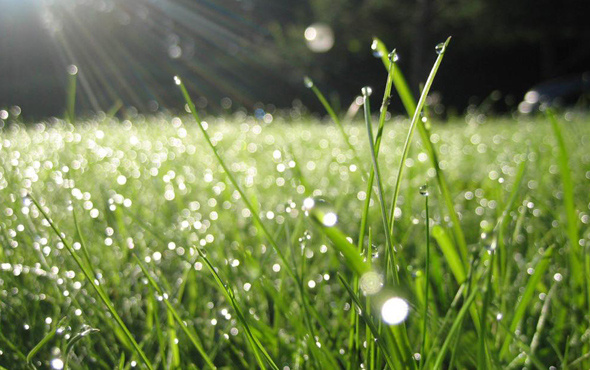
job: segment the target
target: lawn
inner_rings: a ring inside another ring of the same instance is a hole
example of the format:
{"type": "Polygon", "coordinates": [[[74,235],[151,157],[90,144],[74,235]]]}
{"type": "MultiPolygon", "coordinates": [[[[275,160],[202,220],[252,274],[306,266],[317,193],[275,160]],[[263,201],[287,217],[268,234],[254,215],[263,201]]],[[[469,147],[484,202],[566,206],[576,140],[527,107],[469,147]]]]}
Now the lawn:
{"type": "Polygon", "coordinates": [[[379,172],[370,195],[366,184],[375,165],[364,122],[344,123],[345,138],[335,124],[295,112],[293,118],[275,114],[264,121],[242,113],[224,117],[207,117],[204,122],[212,148],[192,116],[140,116],[124,121],[97,118],[72,125],[58,120],[30,125],[10,124],[0,130],[0,363],[6,369],[63,367],[97,369],[128,368],[277,368],[282,369],[389,368],[587,368],[589,364],[589,230],[590,129],[588,116],[572,113],[558,116],[553,125],[548,117],[493,118],[475,114],[448,122],[425,121],[429,147],[416,135],[405,160],[392,222],[389,216],[410,121],[399,117],[386,120],[378,157],[379,172]],[[367,197],[371,199],[365,227],[361,226],[367,197]]]}

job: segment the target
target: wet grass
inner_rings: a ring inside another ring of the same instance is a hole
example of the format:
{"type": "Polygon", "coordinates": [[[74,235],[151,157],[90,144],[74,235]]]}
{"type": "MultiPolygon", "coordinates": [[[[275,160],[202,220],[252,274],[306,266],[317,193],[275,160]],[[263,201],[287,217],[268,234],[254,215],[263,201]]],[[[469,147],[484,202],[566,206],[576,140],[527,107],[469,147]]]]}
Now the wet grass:
{"type": "MultiPolygon", "coordinates": [[[[393,367],[430,368],[439,366],[504,368],[538,364],[583,367],[588,340],[587,247],[589,214],[586,187],[590,175],[589,134],[586,117],[569,115],[567,121],[558,115],[552,124],[544,117],[516,120],[432,122],[430,136],[439,156],[467,242],[467,256],[458,248],[425,146],[417,140],[410,151],[400,189],[392,238],[399,284],[393,272],[386,273],[388,252],[381,209],[375,193],[368,209],[367,234],[360,251],[371,258],[356,253],[371,163],[354,163],[355,155],[345,140],[352,142],[360,158],[372,158],[363,123],[345,124],[346,140],[337,127],[307,119],[285,122],[279,117],[267,125],[244,115],[206,121],[211,144],[235,179],[233,184],[191,117],[138,118],[135,122],[85,122],[75,127],[62,122],[29,126],[10,125],[2,131],[0,312],[0,364],[6,368],[48,367],[57,359],[75,368],[151,367],[158,368],[223,367],[320,368],[364,366],[371,368],[393,367]],[[404,324],[389,326],[382,319],[381,306],[392,297],[401,297],[410,307],[404,324]],[[429,216],[432,239],[428,275],[424,199],[419,190],[422,184],[429,184],[429,216]],[[575,229],[579,243],[573,248],[569,245],[575,229]]],[[[402,119],[386,120],[378,159],[384,195],[393,192],[409,122],[402,119]]]]}
{"type": "MultiPolygon", "coordinates": [[[[295,110],[289,117],[270,111],[261,119],[239,112],[231,116],[200,118],[185,86],[177,79],[191,116],[137,116],[120,122],[110,115],[72,125],[75,109],[70,103],[66,119],[25,126],[14,122],[0,129],[0,369],[64,368],[119,369],[140,368],[157,369],[238,368],[313,369],[548,368],[588,368],[590,296],[589,230],[590,132],[588,115],[547,113],[538,117],[490,118],[476,112],[450,122],[431,121],[422,111],[430,87],[450,40],[436,47],[438,56],[417,104],[395,64],[395,53],[382,56],[388,75],[375,135],[368,88],[364,88],[364,122],[343,123],[311,80],[305,80],[334,122],[322,121],[295,110]],[[394,86],[411,118],[390,118],[386,110],[394,86]],[[417,129],[421,140],[412,140],[417,129]]],[[[375,51],[387,50],[379,40],[374,41],[375,51]]]]}

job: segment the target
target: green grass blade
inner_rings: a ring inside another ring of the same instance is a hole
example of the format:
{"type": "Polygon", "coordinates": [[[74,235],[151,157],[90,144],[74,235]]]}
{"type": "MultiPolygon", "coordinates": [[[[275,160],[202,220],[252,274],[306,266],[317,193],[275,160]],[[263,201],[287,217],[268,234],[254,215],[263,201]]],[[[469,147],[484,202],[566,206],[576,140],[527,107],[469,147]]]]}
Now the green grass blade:
{"type": "Polygon", "coordinates": [[[55,337],[56,333],[56,329],[60,327],[66,319],[64,316],[56,325],[52,326],[47,334],[30,350],[26,357],[26,362],[30,364],[32,361],[32,359],[36,354],[40,350],[49,342],[55,337]]]}
{"type": "Polygon", "coordinates": [[[394,219],[394,212],[397,205],[405,164],[407,158],[414,133],[419,120],[429,92],[435,77],[444,57],[446,50],[451,38],[449,37],[445,42],[443,48],[441,49],[429,75],[413,115],[404,146],[398,169],[392,204],[391,206],[389,219],[390,223],[389,232],[393,235],[394,219]]]}
{"type": "Polygon", "coordinates": [[[355,148],[350,141],[349,137],[344,129],[341,121],[321,91],[316,86],[311,78],[306,76],[304,79],[304,83],[306,87],[310,88],[324,107],[332,119],[339,129],[344,140],[347,145],[352,152],[357,163],[359,164],[363,163],[359,159],[358,154],[355,148]]]}
{"type": "Polygon", "coordinates": [[[159,295],[163,297],[163,301],[168,311],[190,340],[193,345],[201,355],[206,363],[209,367],[215,369],[216,367],[209,356],[205,351],[200,341],[189,329],[176,310],[171,304],[168,298],[168,296],[154,279],[150,273],[136,254],[133,254],[135,260],[148,280],[151,286],[157,291],[159,295]]]}
{"type": "Polygon", "coordinates": [[[435,225],[433,228],[432,233],[444,256],[458,284],[462,284],[466,279],[466,273],[460,256],[452,241],[448,235],[444,228],[439,225],[435,225]]]}
{"type": "Polygon", "coordinates": [[[384,337],[382,337],[378,329],[371,318],[370,312],[366,308],[350,286],[340,274],[338,274],[339,281],[345,288],[353,302],[363,314],[359,315],[369,328],[374,338],[376,338],[377,343],[388,365],[392,369],[397,369],[401,367],[401,354],[398,347],[394,344],[390,346],[386,346],[386,341],[384,337]],[[393,348],[395,353],[391,353],[389,347],[393,348]]]}
{"type": "Polygon", "coordinates": [[[66,121],[70,123],[75,123],[75,109],[76,97],[77,79],[78,69],[75,65],[68,66],[68,81],[67,96],[67,100],[66,121]]]}
{"type": "Polygon", "coordinates": [[[454,321],[439,351],[433,367],[433,369],[442,369],[442,364],[455,333],[460,327],[462,323],[464,318],[468,312],[471,305],[474,301],[477,295],[478,291],[477,289],[473,289],[470,295],[466,300],[454,321]]]}
{"type": "Polygon", "coordinates": [[[422,369],[424,364],[426,349],[426,343],[428,328],[429,298],[430,274],[430,235],[429,212],[429,194],[425,184],[424,186],[420,191],[425,198],[425,231],[426,245],[425,274],[425,285],[424,290],[425,290],[423,314],[422,333],[422,340],[420,350],[423,355],[420,356],[419,368],[422,369]]]}
{"type": "Polygon", "coordinates": [[[64,368],[66,369],[68,368],[69,356],[75,344],[89,335],[101,331],[95,328],[89,327],[83,327],[81,331],[77,333],[67,342],[66,347],[64,353],[64,364],[65,362],[64,368]]]}
{"type": "MultiPolygon", "coordinates": [[[[390,62],[388,70],[388,75],[380,113],[378,130],[375,139],[374,148],[373,152],[376,159],[378,158],[384,129],[384,125],[387,113],[387,108],[390,103],[394,69],[395,64],[390,62]]],[[[359,233],[358,246],[359,251],[363,249],[366,231],[371,198],[375,176],[375,168],[371,167],[370,174],[367,183],[366,192],[366,196],[362,213],[359,233]]],[[[388,58],[394,60],[397,52],[394,50],[389,54],[388,58]]]]}
{"type": "Polygon", "coordinates": [[[39,210],[54,232],[74,259],[76,263],[82,271],[89,283],[107,308],[116,322],[140,357],[143,363],[151,370],[153,369],[153,366],[143,351],[133,337],[131,333],[117,312],[109,298],[99,285],[94,280],[93,272],[87,270],[85,264],[62,234],[43,208],[31,194],[28,195],[37,208],[39,210]]]}
{"type": "Polygon", "coordinates": [[[350,242],[348,237],[336,226],[325,226],[322,221],[324,218],[322,211],[316,208],[312,208],[306,211],[318,227],[321,232],[330,240],[335,248],[344,256],[347,266],[359,276],[361,276],[372,269],[371,264],[362,257],[355,245],[350,242]]]}
{"type": "MultiPolygon", "coordinates": [[[[430,134],[420,119],[418,122],[418,129],[423,143],[428,153],[432,165],[436,172],[436,179],[449,215],[451,219],[453,231],[456,241],[460,249],[464,264],[467,265],[467,247],[461,225],[460,221],[454,208],[454,204],[446,178],[440,167],[438,156],[433,144],[430,139],[430,134]]],[[[395,67],[393,70],[393,82],[410,119],[416,110],[416,104],[412,93],[400,69],[395,67]]],[[[386,46],[376,37],[373,42],[373,48],[381,53],[381,57],[386,69],[389,69],[389,60],[385,57],[387,50],[386,46]]]]}
{"type": "Polygon", "coordinates": [[[253,350],[259,366],[264,370],[265,366],[261,356],[265,358],[264,359],[272,369],[279,370],[279,368],[257,338],[253,335],[252,331],[235,298],[233,290],[229,284],[224,283],[217,271],[205,255],[201,252],[198,253],[205,263],[214,278],[214,279],[226,298],[232,305],[237,315],[238,319],[244,328],[248,340],[253,350]]]}
{"type": "Polygon", "coordinates": [[[381,59],[387,71],[388,70],[392,69],[392,80],[400,97],[401,101],[409,115],[416,111],[416,103],[413,95],[400,69],[391,67],[392,61],[388,54],[389,52],[384,43],[379,38],[373,38],[372,49],[376,51],[381,55],[381,59]]]}
{"type": "Polygon", "coordinates": [[[399,278],[397,268],[396,254],[391,241],[391,234],[387,232],[389,223],[388,219],[386,206],[384,198],[384,194],[379,165],[377,160],[372,129],[370,106],[369,97],[371,93],[369,86],[362,89],[364,105],[364,113],[365,121],[369,138],[370,150],[373,167],[373,169],[377,183],[377,194],[379,201],[386,243],[388,250],[388,258],[386,271],[386,276],[389,276],[389,272],[393,273],[395,284],[399,284],[399,278]],[[391,260],[391,264],[388,263],[391,260]]]}
{"type": "Polygon", "coordinates": [[[121,355],[119,362],[118,367],[119,370],[123,370],[125,367],[125,355],[124,351],[121,355]]]}
{"type": "MultiPolygon", "coordinates": [[[[203,126],[196,110],[196,108],[185,86],[179,77],[175,77],[175,82],[180,88],[185,101],[188,106],[191,113],[211,150],[232,184],[239,194],[242,200],[251,213],[253,218],[259,226],[265,236],[285,266],[289,266],[288,262],[273,236],[262,221],[257,211],[250,201],[235,177],[213,144],[209,135],[203,126]]],[[[296,277],[292,270],[289,268],[286,270],[293,279],[297,281],[296,277]]]]}
{"type": "MultiPolygon", "coordinates": [[[[511,320],[508,330],[509,333],[514,333],[519,323],[523,318],[531,300],[533,297],[537,286],[543,277],[551,262],[554,249],[551,245],[544,253],[540,260],[535,267],[533,275],[529,278],[522,297],[514,309],[514,314],[511,320]]],[[[509,335],[504,341],[500,351],[500,358],[506,358],[508,354],[511,338],[509,335]]]]}

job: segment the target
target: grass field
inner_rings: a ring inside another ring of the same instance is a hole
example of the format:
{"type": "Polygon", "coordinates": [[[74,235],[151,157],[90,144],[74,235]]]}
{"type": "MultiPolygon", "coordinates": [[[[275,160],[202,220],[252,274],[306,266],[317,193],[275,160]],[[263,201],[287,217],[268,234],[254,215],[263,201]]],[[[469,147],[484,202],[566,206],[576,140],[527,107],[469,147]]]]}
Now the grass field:
{"type": "Polygon", "coordinates": [[[385,233],[379,195],[382,188],[385,207],[390,208],[409,122],[398,118],[386,121],[378,161],[380,173],[371,196],[366,193],[372,162],[366,127],[361,122],[344,126],[354,152],[333,123],[275,117],[271,124],[238,114],[230,117],[206,119],[211,141],[241,190],[234,186],[192,117],[150,117],[121,122],[82,122],[75,126],[61,122],[28,126],[9,125],[0,132],[0,365],[8,369],[62,367],[98,369],[127,368],[248,368],[261,367],[285,369],[389,368],[589,368],[588,249],[590,146],[589,118],[570,114],[552,126],[547,117],[483,120],[476,116],[449,123],[432,122],[429,134],[460,225],[454,225],[427,148],[416,138],[405,162],[392,233],[385,233]],[[357,250],[366,197],[372,198],[363,245],[357,250]]]}

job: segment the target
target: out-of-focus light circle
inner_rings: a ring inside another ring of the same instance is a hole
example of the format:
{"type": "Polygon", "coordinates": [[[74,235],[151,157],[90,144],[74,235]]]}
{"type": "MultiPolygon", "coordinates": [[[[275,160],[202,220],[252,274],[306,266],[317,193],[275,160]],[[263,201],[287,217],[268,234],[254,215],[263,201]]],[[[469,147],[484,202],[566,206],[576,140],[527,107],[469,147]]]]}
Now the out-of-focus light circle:
{"type": "Polygon", "coordinates": [[[377,293],[382,289],[383,285],[383,280],[382,276],[378,273],[373,271],[371,271],[362,275],[359,281],[359,284],[361,289],[365,295],[373,295],[377,293]]]}
{"type": "Polygon", "coordinates": [[[395,325],[402,323],[407,317],[409,312],[409,306],[407,302],[403,299],[398,297],[393,297],[385,301],[381,309],[382,318],[386,324],[395,325]]]}
{"type": "Polygon", "coordinates": [[[312,51],[318,53],[323,53],[329,51],[333,47],[334,43],[334,34],[331,28],[327,25],[323,23],[315,23],[306,28],[304,35],[308,48],[312,51]]]}
{"type": "Polygon", "coordinates": [[[73,75],[77,75],[78,73],[78,67],[75,65],[69,65],[67,68],[67,70],[68,74],[73,75]]]}

